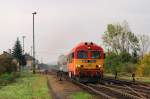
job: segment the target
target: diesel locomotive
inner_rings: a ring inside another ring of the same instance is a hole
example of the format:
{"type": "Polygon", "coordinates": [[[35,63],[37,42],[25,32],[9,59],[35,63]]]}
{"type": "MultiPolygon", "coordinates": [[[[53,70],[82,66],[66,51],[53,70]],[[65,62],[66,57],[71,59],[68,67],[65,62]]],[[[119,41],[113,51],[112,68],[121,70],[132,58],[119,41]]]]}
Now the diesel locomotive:
{"type": "Polygon", "coordinates": [[[58,65],[60,66],[60,70],[67,74],[70,78],[77,80],[81,82],[96,82],[103,78],[104,64],[104,60],[105,56],[104,51],[102,47],[92,42],[82,42],[76,46],[66,55],[61,55],[58,59],[58,65]]]}

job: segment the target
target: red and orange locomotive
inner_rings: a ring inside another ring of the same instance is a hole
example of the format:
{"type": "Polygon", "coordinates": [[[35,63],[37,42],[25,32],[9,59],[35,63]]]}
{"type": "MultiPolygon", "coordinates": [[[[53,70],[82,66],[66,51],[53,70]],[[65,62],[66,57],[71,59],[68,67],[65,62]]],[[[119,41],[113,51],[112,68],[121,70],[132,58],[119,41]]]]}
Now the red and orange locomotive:
{"type": "Polygon", "coordinates": [[[98,81],[103,77],[103,73],[104,59],[105,56],[103,48],[99,46],[94,43],[90,42],[82,42],[73,48],[70,53],[66,56],[66,59],[64,56],[64,59],[61,66],[61,63],[60,66],[61,67],[63,72],[67,72],[70,78],[72,78],[78,80],[82,82],[94,82],[98,81]],[[65,59],[66,62],[64,62],[65,59]]]}

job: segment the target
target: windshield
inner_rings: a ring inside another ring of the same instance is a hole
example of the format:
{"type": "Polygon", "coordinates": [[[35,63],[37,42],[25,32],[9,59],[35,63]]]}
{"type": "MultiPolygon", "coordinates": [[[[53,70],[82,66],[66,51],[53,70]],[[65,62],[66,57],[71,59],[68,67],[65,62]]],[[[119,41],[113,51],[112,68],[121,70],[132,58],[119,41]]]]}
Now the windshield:
{"type": "Polygon", "coordinates": [[[91,54],[92,54],[92,58],[95,59],[99,59],[100,57],[100,51],[92,51],[91,54]]]}
{"type": "Polygon", "coordinates": [[[86,51],[78,51],[77,56],[79,59],[83,59],[88,58],[88,52],[86,51]]]}

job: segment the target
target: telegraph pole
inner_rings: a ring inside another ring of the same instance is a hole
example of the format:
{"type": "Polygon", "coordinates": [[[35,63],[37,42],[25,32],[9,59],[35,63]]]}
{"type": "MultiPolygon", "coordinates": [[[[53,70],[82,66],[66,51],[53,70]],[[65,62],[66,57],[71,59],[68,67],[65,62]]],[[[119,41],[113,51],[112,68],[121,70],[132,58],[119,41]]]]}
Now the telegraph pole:
{"type": "Polygon", "coordinates": [[[25,51],[24,46],[24,40],[26,36],[22,36],[23,40],[23,56],[25,51]]]}
{"type": "Polygon", "coordinates": [[[33,74],[35,74],[35,64],[36,66],[35,61],[35,39],[34,26],[34,15],[38,14],[35,12],[31,13],[33,14],[33,74]]]}

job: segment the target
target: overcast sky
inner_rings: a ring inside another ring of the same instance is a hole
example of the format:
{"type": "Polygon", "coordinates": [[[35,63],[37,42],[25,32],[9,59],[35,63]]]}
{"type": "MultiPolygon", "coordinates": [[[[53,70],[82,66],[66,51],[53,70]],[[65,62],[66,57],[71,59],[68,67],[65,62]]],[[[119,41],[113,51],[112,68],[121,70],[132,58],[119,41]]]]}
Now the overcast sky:
{"type": "Polygon", "coordinates": [[[150,34],[150,0],[0,0],[0,54],[5,50],[12,48],[18,36],[22,43],[22,36],[24,35],[26,36],[25,43],[25,51],[31,54],[32,38],[32,12],[37,10],[37,14],[35,17],[35,24],[36,46],[36,55],[40,61],[43,57],[43,61],[49,63],[57,60],[57,57],[61,54],[66,53],[75,45],[82,41],[92,41],[98,44],[103,46],[101,37],[106,29],[107,24],[112,23],[121,22],[125,20],[128,22],[132,31],[137,34],[143,33],[144,34],[150,34]]]}

